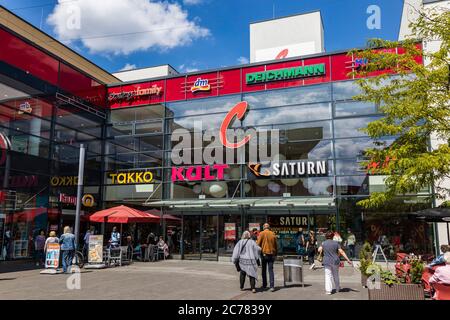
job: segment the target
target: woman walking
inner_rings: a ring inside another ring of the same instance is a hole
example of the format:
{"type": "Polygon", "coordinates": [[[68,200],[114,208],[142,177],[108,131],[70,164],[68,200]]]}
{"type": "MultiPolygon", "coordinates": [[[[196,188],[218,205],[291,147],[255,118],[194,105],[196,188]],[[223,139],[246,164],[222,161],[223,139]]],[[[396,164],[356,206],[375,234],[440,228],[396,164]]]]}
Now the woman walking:
{"type": "Polygon", "coordinates": [[[251,289],[253,293],[256,293],[256,286],[257,274],[261,249],[251,237],[250,231],[244,231],[241,238],[234,248],[233,252],[232,259],[240,273],[240,288],[242,292],[244,289],[245,279],[247,275],[249,277],[251,289]]]}
{"type": "Polygon", "coordinates": [[[325,288],[326,294],[330,295],[334,289],[338,292],[340,291],[339,274],[340,256],[343,256],[346,261],[351,265],[353,264],[349,259],[345,253],[345,251],[341,249],[339,242],[333,240],[335,233],[332,231],[328,231],[326,234],[326,239],[318,249],[319,253],[323,253],[323,264],[325,271],[325,288]]]}
{"type": "Polygon", "coordinates": [[[68,225],[64,229],[64,234],[61,235],[60,240],[62,254],[62,258],[63,272],[66,273],[71,266],[75,251],[75,236],[71,233],[71,229],[68,225]]]}
{"type": "Polygon", "coordinates": [[[315,263],[314,263],[317,247],[317,242],[316,237],[314,231],[311,230],[309,236],[306,246],[306,251],[308,256],[308,260],[310,267],[310,269],[314,269],[315,267],[315,263]]]}

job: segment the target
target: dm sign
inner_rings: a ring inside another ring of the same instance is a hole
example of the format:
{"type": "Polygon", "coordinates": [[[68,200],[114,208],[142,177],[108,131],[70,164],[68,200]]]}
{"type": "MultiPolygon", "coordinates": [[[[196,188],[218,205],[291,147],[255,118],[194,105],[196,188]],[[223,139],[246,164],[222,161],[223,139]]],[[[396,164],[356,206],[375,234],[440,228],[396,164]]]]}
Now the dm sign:
{"type": "Polygon", "coordinates": [[[296,67],[279,69],[271,70],[261,72],[249,73],[246,76],[246,84],[253,84],[269,82],[274,81],[296,79],[317,76],[325,75],[326,71],[324,62],[320,64],[316,64],[305,66],[296,67]]]}

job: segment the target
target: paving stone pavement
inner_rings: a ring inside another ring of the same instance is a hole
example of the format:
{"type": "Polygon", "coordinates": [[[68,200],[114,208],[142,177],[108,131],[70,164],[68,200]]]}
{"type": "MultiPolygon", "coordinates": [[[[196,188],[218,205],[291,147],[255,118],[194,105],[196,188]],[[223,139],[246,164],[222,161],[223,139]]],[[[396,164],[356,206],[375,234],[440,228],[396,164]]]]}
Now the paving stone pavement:
{"type": "MultiPolygon", "coordinates": [[[[282,264],[275,264],[275,285],[277,290],[273,292],[260,290],[255,294],[248,290],[241,292],[239,288],[239,278],[233,264],[226,262],[193,261],[181,260],[167,260],[150,263],[136,262],[128,266],[117,267],[99,270],[81,270],[80,278],[80,289],[69,290],[67,286],[68,280],[72,286],[76,283],[74,275],[61,274],[57,275],[44,275],[39,273],[40,270],[29,270],[5,273],[0,273],[0,299],[56,299],[94,299],[98,300],[111,299],[135,299],[206,300],[216,299],[225,300],[275,300],[279,299],[308,300],[318,299],[335,300],[367,300],[367,290],[361,286],[359,270],[348,266],[341,268],[340,275],[341,286],[345,291],[330,295],[324,295],[324,269],[310,270],[305,264],[305,287],[283,287],[283,277],[282,264]]],[[[246,287],[250,285],[247,280],[246,287]]],[[[259,286],[261,281],[259,276],[259,286]]]]}

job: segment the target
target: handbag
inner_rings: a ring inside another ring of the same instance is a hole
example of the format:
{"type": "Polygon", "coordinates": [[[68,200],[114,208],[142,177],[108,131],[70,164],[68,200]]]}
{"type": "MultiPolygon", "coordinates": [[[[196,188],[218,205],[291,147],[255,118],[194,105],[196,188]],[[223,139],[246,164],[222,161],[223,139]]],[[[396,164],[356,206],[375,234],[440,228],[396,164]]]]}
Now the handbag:
{"type": "Polygon", "coordinates": [[[248,238],[247,240],[244,245],[243,245],[241,249],[238,257],[235,261],[234,263],[236,268],[237,272],[240,272],[241,270],[240,266],[239,265],[240,258],[240,254],[242,254],[243,250],[245,247],[248,241],[248,238]]]}
{"type": "Polygon", "coordinates": [[[317,260],[321,263],[323,262],[323,251],[321,251],[318,256],[317,260]]]}

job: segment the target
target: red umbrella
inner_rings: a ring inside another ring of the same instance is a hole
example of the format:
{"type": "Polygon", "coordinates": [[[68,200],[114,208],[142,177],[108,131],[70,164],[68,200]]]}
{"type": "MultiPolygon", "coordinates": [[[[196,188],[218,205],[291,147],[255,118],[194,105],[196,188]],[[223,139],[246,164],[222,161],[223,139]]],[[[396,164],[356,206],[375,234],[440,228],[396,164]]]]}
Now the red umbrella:
{"type": "MultiPolygon", "coordinates": [[[[164,214],[163,217],[164,220],[169,221],[181,221],[182,219],[172,215],[168,214],[164,214]]],[[[144,212],[157,216],[158,218],[159,219],[161,215],[161,211],[155,209],[153,210],[149,210],[144,212]]]]}
{"type": "Polygon", "coordinates": [[[96,212],[89,217],[90,222],[98,222],[117,223],[121,224],[134,223],[157,222],[159,221],[159,217],[145,212],[122,205],[115,207],[96,212]]]}

